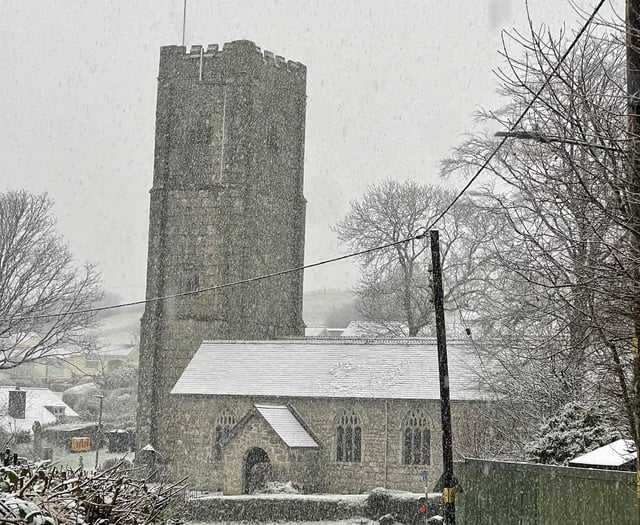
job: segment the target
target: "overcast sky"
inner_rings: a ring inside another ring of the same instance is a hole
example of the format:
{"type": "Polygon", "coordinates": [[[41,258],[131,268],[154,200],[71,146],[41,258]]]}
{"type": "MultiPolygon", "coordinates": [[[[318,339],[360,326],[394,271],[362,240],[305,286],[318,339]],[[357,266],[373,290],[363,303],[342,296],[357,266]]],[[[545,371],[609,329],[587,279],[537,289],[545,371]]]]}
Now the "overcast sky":
{"type": "MultiPolygon", "coordinates": [[[[437,164],[473,125],[471,114],[479,107],[496,106],[494,69],[500,64],[499,50],[502,29],[526,29],[525,0],[389,1],[301,1],[187,0],[186,43],[206,45],[244,39],[307,66],[307,124],[305,166],[305,195],[307,199],[306,262],[311,263],[343,253],[330,227],[347,212],[349,202],[365,193],[368,184],[390,178],[437,182],[437,164]]],[[[123,1],[3,0],[0,4],[0,40],[3,89],[0,93],[0,190],[24,188],[36,192],[47,192],[54,200],[58,227],[79,259],[98,262],[106,288],[126,301],[142,299],[145,291],[149,194],[152,181],[157,68],[160,45],[181,44],[183,0],[123,1]]],[[[579,17],[565,0],[529,0],[534,24],[547,23],[555,32],[564,25],[570,30],[580,27],[579,17]]],[[[357,270],[349,263],[309,270],[305,275],[305,289],[346,288],[356,283],[357,270]]],[[[576,4],[590,11],[594,2],[576,0],[576,4]]],[[[623,0],[612,0],[620,13],[623,0]]]]}

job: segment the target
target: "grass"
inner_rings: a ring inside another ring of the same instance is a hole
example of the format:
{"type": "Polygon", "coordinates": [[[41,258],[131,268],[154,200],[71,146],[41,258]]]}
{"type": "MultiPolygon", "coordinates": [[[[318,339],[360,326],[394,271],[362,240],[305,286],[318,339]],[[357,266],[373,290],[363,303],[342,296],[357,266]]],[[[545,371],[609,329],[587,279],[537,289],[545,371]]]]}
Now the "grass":
{"type": "MultiPolygon", "coordinates": [[[[95,467],[96,452],[94,450],[86,452],[72,452],[60,449],[54,449],[53,456],[53,462],[65,468],[76,469],[82,465],[85,469],[90,470],[95,467]]],[[[101,466],[107,459],[126,459],[133,462],[134,452],[122,453],[116,453],[108,452],[105,448],[99,450],[98,461],[101,466]]]]}

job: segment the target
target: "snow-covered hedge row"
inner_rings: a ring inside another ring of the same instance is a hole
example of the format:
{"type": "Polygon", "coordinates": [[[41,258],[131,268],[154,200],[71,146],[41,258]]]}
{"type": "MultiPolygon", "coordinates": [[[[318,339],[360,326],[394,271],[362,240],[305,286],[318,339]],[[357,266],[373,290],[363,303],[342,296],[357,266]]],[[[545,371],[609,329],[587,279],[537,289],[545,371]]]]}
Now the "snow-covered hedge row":
{"type": "MultiPolygon", "coordinates": [[[[417,500],[424,495],[419,494],[381,489],[376,489],[367,495],[340,495],[264,494],[241,496],[226,496],[218,495],[195,498],[187,502],[187,516],[189,520],[230,522],[235,521],[311,521],[348,519],[361,516],[376,520],[382,516],[392,514],[397,521],[409,525],[423,525],[425,520],[424,515],[419,515],[417,509],[417,500]]],[[[429,515],[440,513],[441,494],[429,494],[429,515]]]]}
{"type": "Polygon", "coordinates": [[[163,522],[170,518],[181,517],[183,513],[183,485],[179,484],[167,486],[149,484],[135,476],[136,471],[124,468],[118,464],[109,469],[95,472],[80,469],[72,470],[58,468],[48,462],[31,463],[0,467],[0,522],[22,525],[52,525],[56,524],[93,525],[116,523],[123,525],[138,525],[163,522]]]}

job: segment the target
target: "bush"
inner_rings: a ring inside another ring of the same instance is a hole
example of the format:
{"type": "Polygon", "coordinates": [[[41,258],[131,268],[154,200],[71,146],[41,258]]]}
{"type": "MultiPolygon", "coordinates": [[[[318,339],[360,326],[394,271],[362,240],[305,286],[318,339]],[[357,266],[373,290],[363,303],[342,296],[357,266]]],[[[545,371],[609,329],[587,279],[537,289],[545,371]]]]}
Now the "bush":
{"type": "Polygon", "coordinates": [[[104,461],[100,467],[100,471],[108,471],[112,469],[120,471],[127,471],[129,472],[133,470],[133,464],[130,460],[115,458],[111,458],[104,461]]]}
{"type": "Polygon", "coordinates": [[[540,428],[538,437],[527,446],[526,451],[529,459],[538,463],[553,464],[565,464],[570,460],[579,455],[590,451],[624,437],[618,429],[610,407],[602,403],[587,405],[580,402],[569,402],[559,412],[540,428]]]}
{"type": "Polygon", "coordinates": [[[111,369],[105,374],[104,383],[105,388],[110,390],[127,388],[132,389],[137,389],[138,369],[127,365],[123,365],[111,369]]]}
{"type": "Polygon", "coordinates": [[[22,465],[19,469],[7,468],[0,469],[0,520],[9,523],[35,525],[74,523],[88,525],[115,523],[122,525],[134,525],[142,523],[164,523],[173,518],[182,518],[184,510],[184,483],[149,487],[144,480],[133,479],[126,470],[118,468],[93,472],[86,471],[81,468],[73,470],[58,468],[48,462],[39,463],[22,465]]]}
{"type": "MultiPolygon", "coordinates": [[[[425,516],[418,513],[417,508],[418,499],[421,495],[408,492],[380,488],[376,488],[368,496],[365,503],[367,516],[371,519],[376,520],[383,516],[391,515],[399,522],[409,525],[420,525],[424,524],[425,516]]],[[[441,507],[442,503],[441,494],[428,494],[428,507],[427,516],[431,516],[442,513],[441,507]]]]}
{"type": "Polygon", "coordinates": [[[15,432],[14,437],[14,443],[17,444],[21,444],[30,443],[31,441],[31,432],[27,430],[21,430],[23,431],[19,431],[15,432]]]}

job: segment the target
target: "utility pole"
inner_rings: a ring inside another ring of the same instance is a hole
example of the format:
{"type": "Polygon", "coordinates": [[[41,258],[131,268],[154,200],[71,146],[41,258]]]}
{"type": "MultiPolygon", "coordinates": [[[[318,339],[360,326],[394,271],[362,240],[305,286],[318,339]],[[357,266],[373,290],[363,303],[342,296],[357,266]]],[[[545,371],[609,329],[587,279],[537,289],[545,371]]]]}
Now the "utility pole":
{"type": "MultiPolygon", "coordinates": [[[[640,196],[640,0],[626,0],[626,7],[627,99],[628,108],[629,162],[628,170],[629,198],[628,204],[632,230],[631,235],[631,246],[636,265],[640,262],[640,204],[638,200],[640,196]]],[[[640,514],[640,358],[638,350],[638,342],[640,338],[640,293],[634,288],[635,297],[633,312],[632,366],[633,374],[633,424],[635,445],[638,452],[636,461],[637,479],[636,491],[638,500],[638,510],[640,514]]],[[[635,269],[634,276],[636,287],[640,282],[640,270],[635,269]]]]}
{"type": "Polygon", "coordinates": [[[440,256],[439,234],[438,230],[430,230],[433,277],[433,288],[436,326],[440,390],[442,430],[443,466],[443,489],[444,521],[445,525],[455,525],[455,498],[453,468],[452,439],[451,421],[450,398],[444,308],[444,297],[442,281],[442,272],[440,256]]]}
{"type": "Polygon", "coordinates": [[[102,441],[102,421],[103,405],[103,401],[104,395],[95,395],[94,397],[99,398],[99,413],[98,426],[96,436],[96,442],[95,447],[96,445],[95,464],[95,469],[97,472],[99,461],[99,449],[101,445],[102,441]]]}

